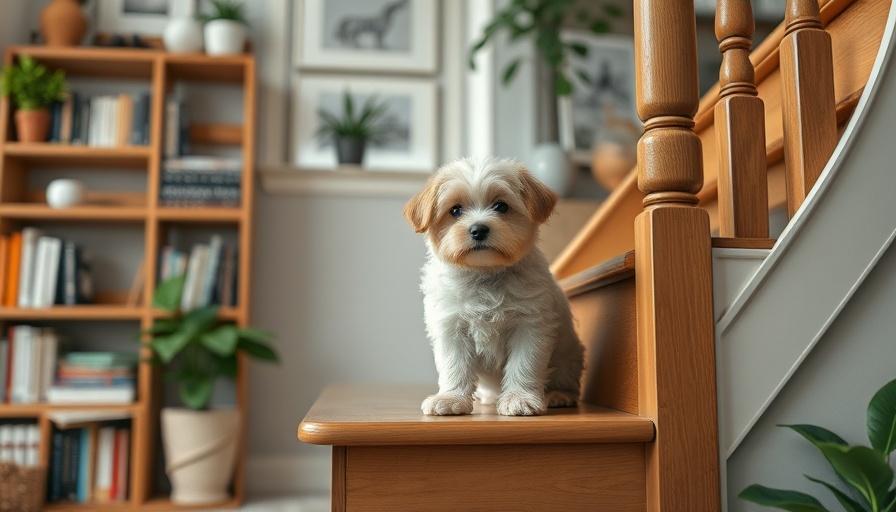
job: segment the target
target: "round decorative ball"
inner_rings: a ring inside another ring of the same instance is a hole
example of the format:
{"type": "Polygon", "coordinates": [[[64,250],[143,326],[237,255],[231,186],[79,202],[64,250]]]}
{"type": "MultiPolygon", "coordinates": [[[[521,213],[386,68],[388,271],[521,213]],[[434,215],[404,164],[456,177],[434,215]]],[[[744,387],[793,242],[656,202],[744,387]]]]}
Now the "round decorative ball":
{"type": "Polygon", "coordinates": [[[53,208],[66,208],[82,204],[86,196],[86,189],[83,183],[78,180],[72,179],[56,179],[49,184],[46,191],[46,200],[49,206],[53,208]]]}

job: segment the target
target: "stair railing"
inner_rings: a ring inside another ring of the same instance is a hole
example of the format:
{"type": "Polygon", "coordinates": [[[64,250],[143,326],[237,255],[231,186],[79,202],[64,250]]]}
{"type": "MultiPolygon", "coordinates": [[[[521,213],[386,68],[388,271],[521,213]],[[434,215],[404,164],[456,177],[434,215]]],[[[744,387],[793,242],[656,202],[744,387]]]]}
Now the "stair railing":
{"type": "Polygon", "coordinates": [[[647,195],[635,224],[635,253],[639,388],[639,413],[654,420],[657,438],[646,449],[648,511],[720,511],[710,229],[708,213],[695,207],[703,181],[701,142],[692,129],[698,105],[698,85],[694,5],[692,0],[636,0],[634,4],[637,90],[637,109],[646,129],[638,145],[638,187],[647,195]]]}

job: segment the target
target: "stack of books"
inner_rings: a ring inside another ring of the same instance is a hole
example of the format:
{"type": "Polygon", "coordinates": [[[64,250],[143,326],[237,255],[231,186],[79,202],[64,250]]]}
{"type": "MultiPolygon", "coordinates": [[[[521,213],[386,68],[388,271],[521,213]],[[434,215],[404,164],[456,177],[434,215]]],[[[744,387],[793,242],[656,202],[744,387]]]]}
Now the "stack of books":
{"type": "Polygon", "coordinates": [[[125,404],[134,402],[136,388],[135,371],[138,358],[137,353],[123,352],[71,352],[60,358],[56,379],[47,392],[48,403],[111,404],[125,404]]]}
{"type": "Polygon", "coordinates": [[[16,325],[8,329],[8,336],[0,341],[0,403],[8,403],[25,404],[45,402],[54,379],[59,340],[54,330],[50,328],[42,328],[26,325],[16,325]]]}
{"type": "Polygon", "coordinates": [[[67,93],[63,101],[52,104],[50,108],[51,116],[50,142],[101,147],[108,147],[149,144],[149,128],[150,94],[146,92],[135,94],[103,95],[88,97],[83,97],[76,92],[67,93]]]}
{"type": "Polygon", "coordinates": [[[165,106],[165,116],[163,128],[163,156],[166,158],[174,158],[190,154],[189,123],[188,114],[186,105],[182,99],[173,96],[166,99],[165,106]]]}
{"type": "Polygon", "coordinates": [[[236,306],[238,293],[238,273],[239,257],[237,248],[232,245],[224,243],[221,235],[213,235],[208,244],[197,244],[193,246],[188,258],[187,254],[169,246],[163,248],[160,255],[158,276],[160,281],[185,274],[185,282],[181,302],[181,310],[186,310],[211,305],[236,306]]]}
{"type": "Polygon", "coordinates": [[[44,235],[42,229],[27,227],[18,232],[0,236],[0,295],[3,307],[42,308],[57,305],[70,305],[91,303],[93,294],[89,260],[78,245],[72,241],[44,235]]]}
{"type": "Polygon", "coordinates": [[[160,194],[160,205],[165,206],[195,207],[208,206],[238,207],[240,203],[242,164],[239,159],[207,156],[187,156],[167,159],[162,163],[160,194]]]}
{"type": "Polygon", "coordinates": [[[0,424],[0,462],[8,462],[27,467],[39,466],[39,450],[40,434],[38,425],[33,423],[23,424],[13,424],[0,424]]]}
{"type": "Polygon", "coordinates": [[[54,430],[51,443],[51,459],[48,473],[47,496],[49,503],[64,501],[81,503],[90,502],[106,503],[127,500],[128,468],[130,445],[130,430],[126,423],[92,423],[77,424],[54,430]]]}

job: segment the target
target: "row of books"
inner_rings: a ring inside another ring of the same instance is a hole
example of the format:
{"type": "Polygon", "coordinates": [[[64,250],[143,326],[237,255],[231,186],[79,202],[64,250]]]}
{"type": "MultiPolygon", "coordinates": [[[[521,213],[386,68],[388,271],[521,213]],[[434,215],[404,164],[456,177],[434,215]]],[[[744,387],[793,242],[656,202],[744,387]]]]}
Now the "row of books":
{"type": "Polygon", "coordinates": [[[241,184],[242,164],[239,159],[204,156],[187,156],[176,158],[170,158],[163,161],[160,188],[160,204],[164,206],[239,206],[241,194],[241,184]]]}
{"type": "Polygon", "coordinates": [[[0,463],[5,462],[16,464],[20,466],[30,467],[39,466],[39,450],[40,434],[38,425],[33,423],[27,424],[0,424],[0,463]]]}
{"type": "Polygon", "coordinates": [[[181,300],[181,308],[185,310],[212,305],[233,306],[237,305],[239,255],[236,246],[223,243],[221,235],[213,235],[208,244],[195,244],[188,255],[168,245],[162,249],[159,260],[159,276],[160,282],[176,276],[185,275],[185,282],[181,300]]]}
{"type": "Polygon", "coordinates": [[[174,158],[190,154],[189,125],[189,118],[186,104],[179,98],[171,96],[166,99],[165,106],[165,119],[163,129],[163,156],[166,158],[174,158]]]}
{"type": "Polygon", "coordinates": [[[130,429],[126,426],[107,423],[90,423],[54,430],[51,442],[51,459],[48,473],[47,496],[49,502],[110,502],[123,501],[127,499],[129,455],[130,449],[130,429]]]}
{"type": "Polygon", "coordinates": [[[50,108],[52,119],[49,138],[51,142],[99,147],[108,147],[132,145],[149,145],[149,135],[150,94],[145,92],[130,94],[83,96],[75,92],[69,92],[63,101],[54,103],[50,108]]]}
{"type": "Polygon", "coordinates": [[[137,353],[101,352],[70,352],[59,357],[59,338],[54,329],[24,325],[17,325],[9,328],[7,337],[0,341],[0,403],[28,404],[33,403],[77,404],[126,404],[135,401],[137,353]]]}
{"type": "Polygon", "coordinates": [[[89,261],[77,244],[72,241],[44,235],[42,229],[27,227],[20,231],[0,236],[0,300],[5,307],[42,308],[57,305],[70,305],[91,303],[93,292],[89,261]]]}

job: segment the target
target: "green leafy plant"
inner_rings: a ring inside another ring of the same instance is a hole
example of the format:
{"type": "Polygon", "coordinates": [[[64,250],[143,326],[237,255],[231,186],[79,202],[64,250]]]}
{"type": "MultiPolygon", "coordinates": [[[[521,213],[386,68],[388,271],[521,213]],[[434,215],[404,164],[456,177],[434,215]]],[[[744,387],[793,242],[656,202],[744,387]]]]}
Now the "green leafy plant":
{"type": "Polygon", "coordinates": [[[388,115],[388,105],[375,96],[369,96],[360,107],[360,109],[356,108],[355,101],[349,91],[343,92],[342,113],[338,115],[323,109],[317,109],[321,124],[317,133],[319,137],[329,138],[336,137],[354,137],[376,143],[382,142],[390,137],[395,129],[388,115]]]}
{"type": "Polygon", "coordinates": [[[18,58],[18,64],[5,66],[0,73],[0,93],[4,96],[12,96],[14,102],[21,110],[40,110],[54,101],[62,100],[67,88],[64,72],[60,70],[51,72],[44,66],[28,56],[24,55],[18,58]]]}
{"type": "Polygon", "coordinates": [[[200,16],[200,19],[205,22],[216,20],[226,20],[235,21],[248,26],[248,22],[243,2],[239,0],[211,0],[212,8],[212,13],[200,16]]]}
{"type": "MultiPolygon", "coordinates": [[[[579,43],[565,43],[560,36],[560,31],[576,0],[513,0],[508,6],[497,13],[484,29],[482,37],[471,47],[469,54],[469,64],[471,69],[475,69],[475,54],[481,50],[501,32],[507,31],[511,43],[529,37],[533,38],[535,46],[552,75],[554,93],[558,96],[569,96],[572,91],[572,84],[568,77],[567,60],[568,51],[584,57],[588,55],[588,47],[579,43]]],[[[583,9],[572,13],[579,22],[587,26],[592,33],[608,33],[612,28],[608,19],[622,17],[622,11],[615,5],[606,4],[602,7],[605,17],[598,17],[583,9]]],[[[506,85],[513,79],[522,62],[522,58],[516,58],[505,66],[502,76],[502,83],[506,85]]],[[[590,83],[590,78],[584,73],[576,73],[586,83],[590,83]]]]}
{"type": "MultiPolygon", "coordinates": [[[[818,448],[851,493],[847,493],[829,483],[807,475],[806,478],[827,488],[847,512],[896,512],[896,488],[893,488],[894,472],[890,465],[890,456],[896,448],[896,379],[881,388],[872,398],[867,409],[867,430],[871,447],[861,445],[851,446],[838,435],[821,427],[810,425],[778,425],[794,430],[818,448]]],[[[828,510],[814,497],[798,491],[774,489],[755,484],[746,488],[739,494],[739,498],[758,504],[794,512],[824,512],[828,510]]]]}
{"type": "Polygon", "coordinates": [[[271,333],[252,327],[240,328],[232,324],[219,322],[219,306],[198,307],[185,312],[179,309],[185,279],[182,275],[161,282],[153,294],[153,305],[165,311],[167,316],[154,320],[153,325],[139,334],[154,355],[154,361],[166,367],[167,378],[177,382],[180,398],[187,407],[197,410],[208,408],[215,382],[218,378],[235,379],[238,371],[237,358],[239,352],[263,361],[277,362],[280,358],[268,342],[274,337],[271,333]]]}

